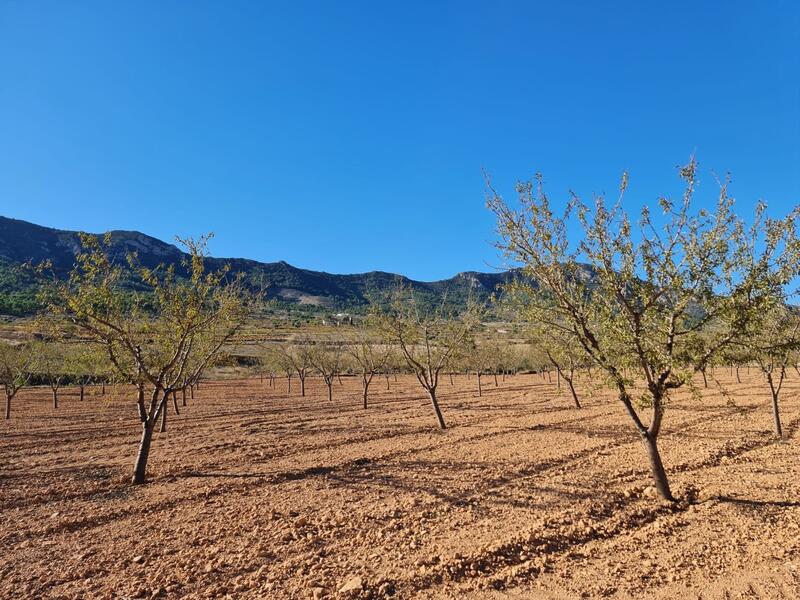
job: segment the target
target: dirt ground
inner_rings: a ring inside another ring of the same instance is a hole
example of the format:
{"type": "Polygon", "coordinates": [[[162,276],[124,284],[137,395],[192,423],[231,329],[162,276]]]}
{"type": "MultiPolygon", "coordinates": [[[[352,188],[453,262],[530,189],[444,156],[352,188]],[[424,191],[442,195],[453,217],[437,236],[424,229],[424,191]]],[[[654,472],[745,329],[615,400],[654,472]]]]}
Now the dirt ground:
{"type": "Polygon", "coordinates": [[[12,421],[0,423],[0,598],[514,598],[799,598],[800,590],[800,379],[794,373],[782,393],[786,443],[773,443],[767,388],[753,370],[740,386],[718,371],[728,396],[713,384],[700,401],[683,392],[670,403],[660,444],[673,489],[684,501],[670,506],[652,497],[644,449],[612,394],[580,384],[585,408],[573,409],[567,394],[536,375],[515,376],[495,386],[487,379],[483,398],[476,397],[474,377],[441,382],[441,402],[449,430],[437,432],[433,412],[413,379],[374,380],[371,408],[360,408],[357,379],[345,378],[328,403],[321,380],[312,381],[307,398],[286,394],[286,379],[277,380],[275,390],[256,381],[208,382],[154,442],[147,486],[128,484],[139,435],[133,399],[116,394],[91,395],[81,404],[72,389],[63,394],[58,411],[51,408],[46,390],[24,390],[15,402],[12,421]]]}

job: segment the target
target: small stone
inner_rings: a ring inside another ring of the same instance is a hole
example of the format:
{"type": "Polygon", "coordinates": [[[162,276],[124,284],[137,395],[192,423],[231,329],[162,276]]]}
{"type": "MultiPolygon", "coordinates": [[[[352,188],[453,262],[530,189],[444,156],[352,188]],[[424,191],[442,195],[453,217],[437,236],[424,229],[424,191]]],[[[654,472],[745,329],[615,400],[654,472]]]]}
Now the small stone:
{"type": "Polygon", "coordinates": [[[356,591],[360,591],[363,587],[363,581],[361,577],[355,576],[346,581],[339,589],[339,593],[346,593],[356,591]]]}
{"type": "Polygon", "coordinates": [[[313,600],[320,600],[324,597],[325,593],[325,592],[324,588],[320,587],[315,587],[311,588],[311,596],[313,600]]]}
{"type": "Polygon", "coordinates": [[[384,596],[390,596],[394,594],[395,590],[394,585],[390,582],[385,582],[379,587],[378,591],[379,595],[384,596]]]}
{"type": "Polygon", "coordinates": [[[210,573],[214,571],[214,566],[212,562],[207,562],[205,566],[204,567],[204,572],[206,573],[210,573]]]}
{"type": "Polygon", "coordinates": [[[132,562],[137,563],[143,563],[144,561],[144,557],[140,555],[138,555],[132,558],[132,562]]]}

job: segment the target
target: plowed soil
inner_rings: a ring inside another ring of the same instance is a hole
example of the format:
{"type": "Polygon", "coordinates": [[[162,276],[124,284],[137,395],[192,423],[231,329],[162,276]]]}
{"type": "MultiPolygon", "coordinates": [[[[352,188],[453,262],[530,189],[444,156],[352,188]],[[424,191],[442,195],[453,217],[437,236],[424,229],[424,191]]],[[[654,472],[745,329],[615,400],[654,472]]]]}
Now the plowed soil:
{"type": "Polygon", "coordinates": [[[441,403],[449,429],[439,432],[428,402],[413,378],[373,381],[372,406],[362,409],[356,377],[336,384],[331,404],[320,379],[311,380],[306,398],[286,393],[286,379],[276,380],[274,388],[256,381],[209,381],[154,441],[147,485],[129,485],[139,430],[131,394],[91,392],[81,404],[73,390],[64,390],[58,410],[51,408],[48,390],[24,390],[14,403],[12,420],[0,424],[0,596],[4,598],[592,598],[800,598],[800,379],[793,373],[783,390],[784,443],[774,442],[767,386],[753,369],[739,385],[721,372],[699,400],[684,391],[671,400],[660,445],[678,504],[663,503],[652,495],[644,448],[611,392],[580,382],[584,409],[573,409],[568,394],[538,375],[517,375],[495,385],[486,377],[484,396],[477,398],[474,377],[441,382],[441,403]]]}

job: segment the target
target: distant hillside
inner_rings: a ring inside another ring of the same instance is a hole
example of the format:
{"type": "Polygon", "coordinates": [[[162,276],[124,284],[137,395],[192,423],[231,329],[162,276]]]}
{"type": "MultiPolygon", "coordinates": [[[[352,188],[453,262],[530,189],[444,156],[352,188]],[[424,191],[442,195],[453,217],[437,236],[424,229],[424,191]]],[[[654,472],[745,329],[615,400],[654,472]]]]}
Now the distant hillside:
{"type": "MultiPolygon", "coordinates": [[[[309,305],[327,309],[350,310],[362,308],[373,302],[385,302],[400,280],[411,286],[423,302],[439,302],[445,299],[456,308],[462,307],[470,295],[479,300],[485,300],[496,290],[498,285],[511,279],[515,272],[486,273],[462,272],[449,279],[431,282],[415,281],[400,275],[377,271],[359,274],[340,275],[297,268],[285,262],[264,263],[240,258],[212,258],[207,260],[210,269],[229,263],[234,273],[241,272],[253,288],[260,289],[266,284],[268,297],[282,302],[289,306],[309,305]]],[[[27,262],[37,263],[50,259],[57,275],[64,277],[72,267],[80,247],[78,232],[54,229],[0,216],[0,314],[27,314],[34,310],[36,283],[33,277],[18,267],[27,262]]],[[[142,265],[153,267],[162,264],[179,264],[183,254],[176,246],[135,231],[112,231],[112,258],[122,263],[129,252],[136,251],[142,265]]]]}

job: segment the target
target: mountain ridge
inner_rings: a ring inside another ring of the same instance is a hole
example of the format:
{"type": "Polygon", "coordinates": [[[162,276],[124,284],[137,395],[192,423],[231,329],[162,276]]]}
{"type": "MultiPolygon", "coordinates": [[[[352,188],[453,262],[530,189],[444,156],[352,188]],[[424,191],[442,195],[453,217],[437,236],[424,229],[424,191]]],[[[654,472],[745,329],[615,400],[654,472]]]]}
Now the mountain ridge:
{"type": "MultiPolygon", "coordinates": [[[[446,301],[458,308],[464,305],[469,296],[485,301],[501,284],[510,280],[516,274],[513,270],[494,273],[462,271],[447,279],[428,281],[415,280],[400,274],[379,271],[345,274],[339,274],[296,267],[285,261],[263,262],[245,258],[229,258],[207,257],[207,265],[212,269],[228,264],[234,274],[241,273],[252,288],[266,288],[267,297],[289,305],[317,307],[324,309],[359,309],[376,302],[385,302],[399,281],[409,286],[426,302],[446,301]]],[[[56,276],[65,277],[73,265],[76,255],[80,250],[79,232],[49,227],[18,219],[0,216],[0,313],[25,314],[32,311],[31,303],[35,294],[36,282],[18,267],[28,262],[37,263],[50,259],[56,276]]],[[[122,262],[130,251],[136,251],[143,266],[154,267],[162,263],[179,265],[184,253],[175,245],[137,231],[129,230],[114,230],[109,232],[111,239],[110,254],[113,260],[122,262]]]]}

